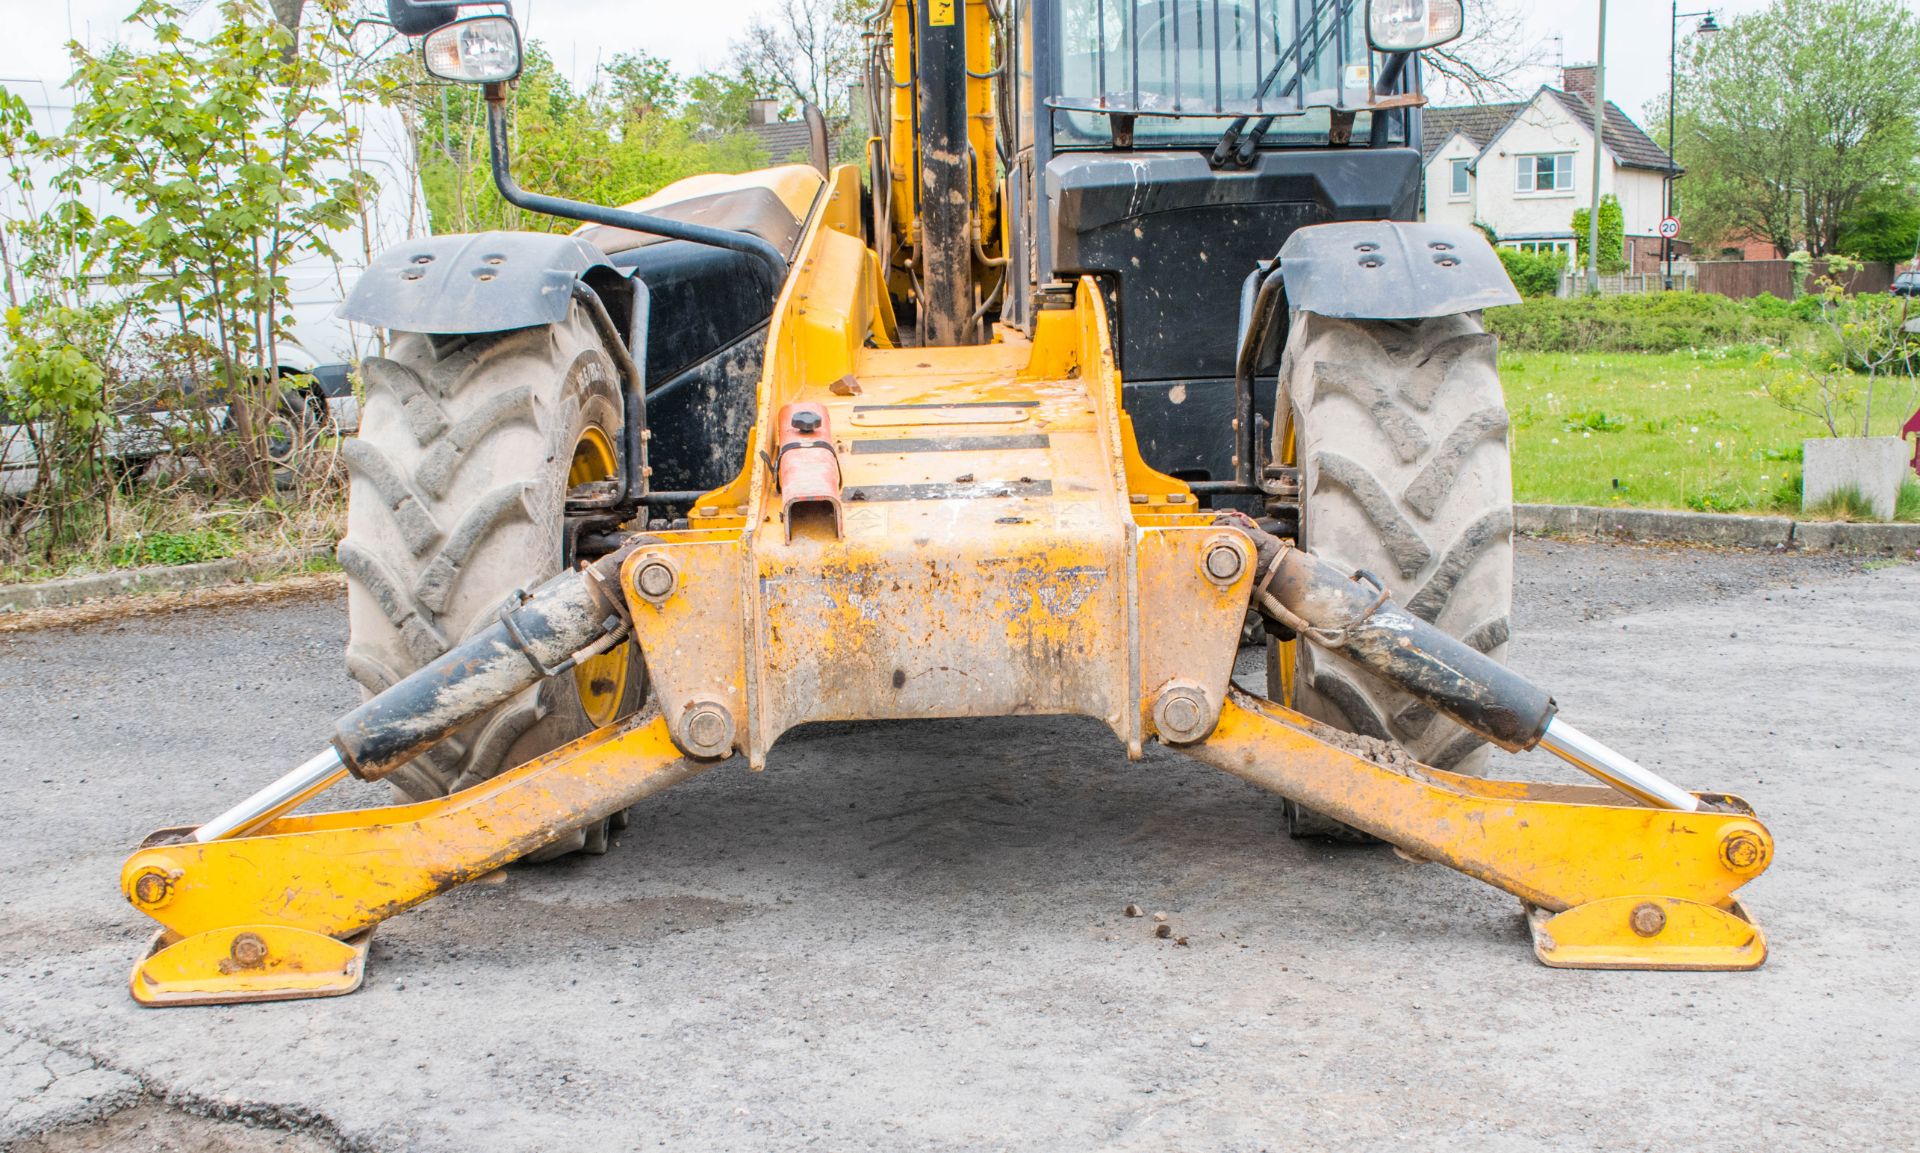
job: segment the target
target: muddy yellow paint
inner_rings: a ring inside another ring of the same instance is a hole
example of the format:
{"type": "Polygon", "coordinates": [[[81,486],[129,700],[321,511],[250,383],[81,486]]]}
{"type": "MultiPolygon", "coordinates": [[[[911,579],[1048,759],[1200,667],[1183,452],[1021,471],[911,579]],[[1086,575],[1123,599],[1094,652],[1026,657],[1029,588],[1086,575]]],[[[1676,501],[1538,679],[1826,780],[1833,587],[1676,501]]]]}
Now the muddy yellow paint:
{"type": "Polygon", "coordinates": [[[1643,807],[1609,788],[1479,780],[1412,764],[1380,765],[1323,738],[1331,731],[1292,710],[1235,691],[1209,740],[1186,752],[1386,840],[1421,859],[1438,862],[1506,890],[1552,917],[1554,948],[1541,949],[1542,959],[1569,967],[1752,968],[1765,958],[1764,937],[1737,907],[1734,892],[1764,869],[1772,856],[1771,835],[1739,798],[1711,794],[1712,807],[1689,813],[1643,807]],[[1649,899],[1671,906],[1665,929],[1651,936],[1633,932],[1626,915],[1649,899]],[[1722,851],[1734,838],[1754,847],[1754,862],[1736,869],[1722,851]]]}
{"type": "Polygon", "coordinates": [[[690,521],[697,532],[738,531],[731,574],[710,535],[677,560],[683,537],[665,532],[628,567],[663,558],[688,575],[685,590],[657,605],[634,597],[634,618],[668,717],[700,697],[736,705],[743,751],[758,766],[783,732],[806,721],[1076,712],[1104,720],[1137,754],[1156,695],[1175,682],[1203,687],[1211,703],[1223,699],[1251,575],[1217,586],[1202,573],[1201,551],[1221,536],[1183,483],[1146,466],[1125,417],[1101,298],[1089,282],[1077,287],[1074,308],[1045,312],[1032,339],[1008,330],[992,345],[954,348],[887,348],[879,271],[858,237],[858,223],[828,209],[808,229],[771,325],[750,456],[733,483],[703,498],[690,521]],[[770,470],[772,413],[798,401],[818,405],[827,413],[843,479],[843,533],[786,530],[770,470]],[[710,653],[687,653],[674,635],[710,637],[731,618],[745,628],[741,642],[710,653]],[[1152,604],[1154,635],[1165,639],[1151,659],[1143,656],[1143,604],[1152,604]],[[651,657],[656,641],[687,657],[686,663],[651,657]],[[924,449],[959,436],[981,447],[924,449]],[[1014,436],[1026,447],[999,450],[992,441],[1014,436]]]}
{"type": "Polygon", "coordinates": [[[130,991],[136,1002],[150,1007],[280,1000],[342,995],[358,989],[363,979],[370,929],[344,941],[311,931],[277,923],[230,925],[181,938],[166,929],[158,933],[130,976],[130,991]]]}
{"type": "Polygon", "coordinates": [[[602,818],[707,766],[681,758],[660,718],[596,732],[446,798],[416,804],[278,818],[254,835],[211,842],[150,845],[135,852],[123,866],[122,885],[135,905],[180,938],[239,925],[282,924],[343,939],[438,893],[500,867],[589,820],[602,818]],[[139,877],[151,873],[166,879],[161,900],[145,903],[137,898],[139,877]]]}
{"type": "Polygon", "coordinates": [[[1756,969],[1767,957],[1767,939],[1737,899],[1724,908],[1660,894],[1612,896],[1553,914],[1531,905],[1527,910],[1537,958],[1555,968],[1701,970],[1723,971],[1756,969]],[[1636,926],[1637,916],[1647,909],[1657,910],[1657,916],[1636,926]]]}
{"type": "MultiPolygon", "coordinates": [[[[990,0],[921,0],[929,4],[929,26],[948,27],[963,22],[965,35],[967,132],[971,153],[974,232],[984,256],[992,260],[1006,255],[1007,230],[1000,200],[1002,181],[996,139],[1000,114],[993,76],[998,68],[1011,66],[1006,57],[1011,47],[1000,40],[990,0]]],[[[915,131],[916,76],[914,72],[916,25],[910,0],[898,0],[876,27],[882,29],[893,81],[891,94],[884,99],[889,121],[878,137],[889,171],[886,219],[892,267],[882,270],[902,296],[912,280],[907,272],[918,240],[918,141],[915,131]]],[[[991,291],[1000,273],[996,268],[975,261],[982,295],[991,291]]]]}

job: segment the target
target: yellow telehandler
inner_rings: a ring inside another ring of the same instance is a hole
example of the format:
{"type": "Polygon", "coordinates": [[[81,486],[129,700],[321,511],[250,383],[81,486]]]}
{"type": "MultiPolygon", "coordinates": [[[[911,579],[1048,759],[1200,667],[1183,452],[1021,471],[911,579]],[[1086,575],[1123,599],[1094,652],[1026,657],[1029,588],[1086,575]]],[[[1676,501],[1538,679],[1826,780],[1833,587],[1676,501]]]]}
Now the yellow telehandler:
{"type": "Polygon", "coordinates": [[[1476,231],[1418,221],[1421,51],[1461,35],[1462,0],[882,0],[867,24],[867,164],[830,167],[817,118],[812,163],[691,179],[617,210],[522,190],[511,175],[507,103],[523,49],[512,17],[419,0],[391,0],[389,16],[438,78],[484,85],[494,179],[511,204],[580,222],[573,235],[497,233],[412,240],[374,262],[342,312],[392,332],[389,355],[363,364],[367,396],[340,559],[349,577],[349,672],[367,692],[316,756],[212,821],[155,832],[123,866],[127,899],[163,926],[130,979],[139,1003],[172,1005],[334,995],[358,988],[374,925],[526,855],[602,851],[629,805],[737,756],[757,770],[789,728],[815,721],[1049,714],[1099,717],[1133,758],[1154,740],[1279,793],[1293,834],[1376,838],[1516,894],[1549,966],[1749,970],[1765,960],[1765,939],[1735,894],[1771,862],[1770,834],[1738,797],[1683,790],[1566,723],[1546,693],[1503,665],[1513,582],[1507,417],[1480,311],[1517,299],[1497,257],[1476,231]],[[1547,750],[1598,779],[1582,786],[1488,779],[1491,749],[1547,750]],[[393,807],[298,815],[298,805],[348,775],[394,784],[393,807]],[[1250,618],[1268,644],[1267,694],[1251,695],[1231,679],[1250,618]]]}

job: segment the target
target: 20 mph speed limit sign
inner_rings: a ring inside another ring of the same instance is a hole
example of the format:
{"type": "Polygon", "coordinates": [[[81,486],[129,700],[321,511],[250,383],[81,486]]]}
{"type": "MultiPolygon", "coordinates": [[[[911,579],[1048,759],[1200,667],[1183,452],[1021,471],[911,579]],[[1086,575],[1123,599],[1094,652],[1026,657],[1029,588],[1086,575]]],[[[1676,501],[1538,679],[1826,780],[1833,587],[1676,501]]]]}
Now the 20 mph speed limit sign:
{"type": "Polygon", "coordinates": [[[1663,219],[1659,225],[1659,235],[1664,238],[1675,238],[1680,230],[1680,221],[1675,217],[1670,216],[1663,219]]]}

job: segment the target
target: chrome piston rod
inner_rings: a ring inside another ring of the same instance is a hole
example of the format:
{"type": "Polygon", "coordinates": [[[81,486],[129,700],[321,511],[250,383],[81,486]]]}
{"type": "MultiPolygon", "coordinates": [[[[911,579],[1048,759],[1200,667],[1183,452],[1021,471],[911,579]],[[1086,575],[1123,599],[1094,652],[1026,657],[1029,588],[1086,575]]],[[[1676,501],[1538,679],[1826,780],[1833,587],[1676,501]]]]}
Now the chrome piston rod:
{"type": "Polygon", "coordinates": [[[1655,807],[1691,812],[1700,809],[1700,801],[1686,790],[1619,753],[1556,716],[1549,724],[1539,742],[1539,747],[1642,802],[1655,807]]]}
{"type": "Polygon", "coordinates": [[[246,834],[287,812],[346,777],[350,773],[338,751],[330,745],[326,750],[198,828],[193,835],[194,840],[203,843],[246,834]]]}

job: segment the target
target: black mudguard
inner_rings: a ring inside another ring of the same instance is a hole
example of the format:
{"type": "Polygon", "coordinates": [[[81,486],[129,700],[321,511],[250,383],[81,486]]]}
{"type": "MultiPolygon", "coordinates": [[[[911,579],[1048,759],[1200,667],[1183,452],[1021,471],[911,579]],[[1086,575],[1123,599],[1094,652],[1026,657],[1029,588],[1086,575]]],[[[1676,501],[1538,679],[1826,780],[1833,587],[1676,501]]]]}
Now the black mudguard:
{"type": "Polygon", "coordinates": [[[1337,318],[1403,320],[1433,318],[1521,302],[1493,246],[1474,228],[1425,223],[1375,221],[1327,224],[1301,228],[1289,237],[1279,253],[1288,309],[1337,318]]]}
{"type": "MultiPolygon", "coordinates": [[[[574,282],[584,279],[596,284],[621,281],[627,274],[615,268],[598,248],[573,236],[544,233],[488,232],[419,238],[394,246],[373,260],[336,313],[341,319],[401,331],[445,335],[496,332],[562,322],[571,307],[574,282]]],[[[610,301],[609,306],[618,323],[623,310],[610,301]]]]}

